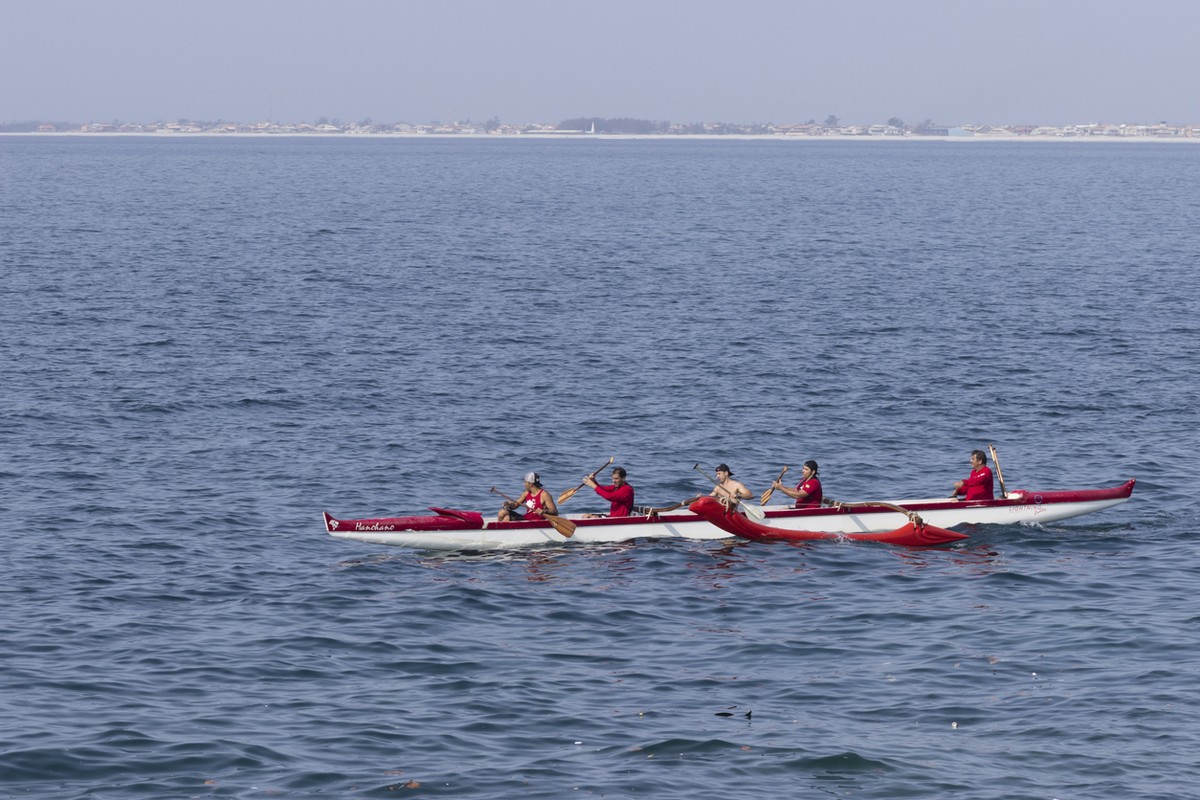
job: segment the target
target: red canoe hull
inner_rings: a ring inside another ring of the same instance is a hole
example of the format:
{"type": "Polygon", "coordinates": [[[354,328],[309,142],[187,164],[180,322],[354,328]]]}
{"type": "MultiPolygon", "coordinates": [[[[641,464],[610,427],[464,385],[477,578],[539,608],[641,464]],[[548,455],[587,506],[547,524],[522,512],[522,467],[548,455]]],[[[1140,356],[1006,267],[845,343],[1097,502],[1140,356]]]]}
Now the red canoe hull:
{"type": "Polygon", "coordinates": [[[711,497],[704,497],[691,504],[688,508],[714,525],[738,537],[758,541],[806,541],[827,539],[874,542],[913,547],[940,545],[969,538],[964,534],[927,524],[919,525],[910,522],[895,530],[882,532],[860,532],[848,533],[790,530],[776,528],[755,522],[744,515],[727,509],[723,504],[711,497]]]}
{"type": "Polygon", "coordinates": [[[481,529],[485,526],[483,516],[480,512],[431,507],[437,516],[417,516],[346,520],[338,520],[323,511],[327,531],[380,532],[396,532],[414,530],[436,531],[481,529]]]}

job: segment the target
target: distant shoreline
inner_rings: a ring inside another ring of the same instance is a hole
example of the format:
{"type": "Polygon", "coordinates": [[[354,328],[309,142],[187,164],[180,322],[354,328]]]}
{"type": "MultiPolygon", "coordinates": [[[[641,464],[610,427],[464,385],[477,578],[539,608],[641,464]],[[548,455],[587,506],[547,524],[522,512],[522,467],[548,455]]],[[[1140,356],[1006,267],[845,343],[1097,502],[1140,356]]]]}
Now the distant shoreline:
{"type": "Polygon", "coordinates": [[[0,132],[0,137],[24,137],[37,138],[60,137],[188,139],[202,138],[207,139],[292,139],[301,138],[373,140],[469,139],[474,140],[593,140],[683,141],[690,140],[715,141],[772,141],[805,142],[840,141],[857,142],[937,142],[960,143],[1001,142],[1099,143],[1200,143],[1200,137],[1112,136],[976,135],[961,136],[885,135],[832,135],[812,136],[777,134],[599,134],[581,133],[493,134],[463,133],[328,133],[296,132],[274,133],[232,132],[159,132],[24,131],[20,132],[0,132]]]}

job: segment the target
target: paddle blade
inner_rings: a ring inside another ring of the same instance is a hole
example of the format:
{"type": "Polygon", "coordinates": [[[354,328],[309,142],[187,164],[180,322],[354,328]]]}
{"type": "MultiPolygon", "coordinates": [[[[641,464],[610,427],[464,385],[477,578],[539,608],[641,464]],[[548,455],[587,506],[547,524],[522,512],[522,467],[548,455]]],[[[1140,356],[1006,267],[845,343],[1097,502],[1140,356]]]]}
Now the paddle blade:
{"type": "Polygon", "coordinates": [[[551,515],[544,515],[558,533],[566,538],[570,538],[575,532],[577,526],[574,521],[562,517],[551,515]]]}
{"type": "Polygon", "coordinates": [[[762,521],[765,517],[765,513],[761,507],[743,501],[739,504],[745,512],[747,516],[753,519],[762,521]]]}
{"type": "Polygon", "coordinates": [[[557,501],[558,505],[564,502],[572,497],[582,488],[584,484],[578,486],[564,491],[558,496],[557,501]]]}
{"type": "MultiPolygon", "coordinates": [[[[773,485],[764,491],[760,498],[760,505],[766,505],[773,494],[774,490],[774,486],[773,485]]],[[[783,477],[789,469],[789,467],[785,465],[779,474],[777,481],[781,481],[783,477]]]]}

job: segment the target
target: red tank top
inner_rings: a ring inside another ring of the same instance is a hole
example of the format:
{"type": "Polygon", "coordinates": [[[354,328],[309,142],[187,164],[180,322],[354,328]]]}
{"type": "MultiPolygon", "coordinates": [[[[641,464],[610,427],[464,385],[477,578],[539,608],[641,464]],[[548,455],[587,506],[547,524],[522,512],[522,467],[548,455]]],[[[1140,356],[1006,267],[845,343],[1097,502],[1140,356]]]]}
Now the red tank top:
{"type": "Polygon", "coordinates": [[[543,510],[543,489],[538,489],[534,492],[526,492],[521,500],[526,509],[524,513],[527,516],[534,512],[539,512],[543,510]]]}

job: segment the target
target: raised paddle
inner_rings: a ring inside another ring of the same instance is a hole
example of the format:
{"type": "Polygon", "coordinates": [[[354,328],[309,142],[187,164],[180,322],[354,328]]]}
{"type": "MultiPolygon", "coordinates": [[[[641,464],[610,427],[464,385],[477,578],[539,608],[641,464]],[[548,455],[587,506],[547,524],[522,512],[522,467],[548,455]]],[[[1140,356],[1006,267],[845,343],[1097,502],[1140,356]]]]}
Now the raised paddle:
{"type": "Polygon", "coordinates": [[[734,504],[743,508],[748,516],[760,521],[765,518],[765,514],[761,507],[752,505],[746,502],[741,498],[734,495],[724,488],[714,477],[707,474],[698,463],[693,468],[707,478],[718,488],[734,501],[734,504]]]}
{"type": "MultiPolygon", "coordinates": [[[[566,518],[549,514],[544,512],[540,515],[553,526],[558,533],[567,538],[573,536],[577,526],[575,522],[566,518]]],[[[496,487],[491,487],[490,491],[503,497],[515,506],[520,505],[518,502],[497,489],[496,487]]]]}
{"type": "MultiPolygon", "coordinates": [[[[773,493],[775,488],[773,484],[763,492],[760,498],[760,505],[766,505],[773,493]]],[[[789,470],[789,466],[784,466],[775,482],[781,481],[785,473],[789,470]]]]}
{"type": "Polygon", "coordinates": [[[994,464],[996,468],[997,477],[1000,485],[1002,498],[1007,496],[1003,475],[1000,466],[996,449],[993,444],[989,443],[988,447],[994,464]]]}
{"type": "MultiPolygon", "coordinates": [[[[586,481],[580,484],[576,487],[566,490],[559,495],[556,503],[561,504],[572,497],[586,485],[586,481]]],[[[611,465],[615,461],[615,456],[611,456],[607,462],[590,475],[594,476],[611,465]]]]}

